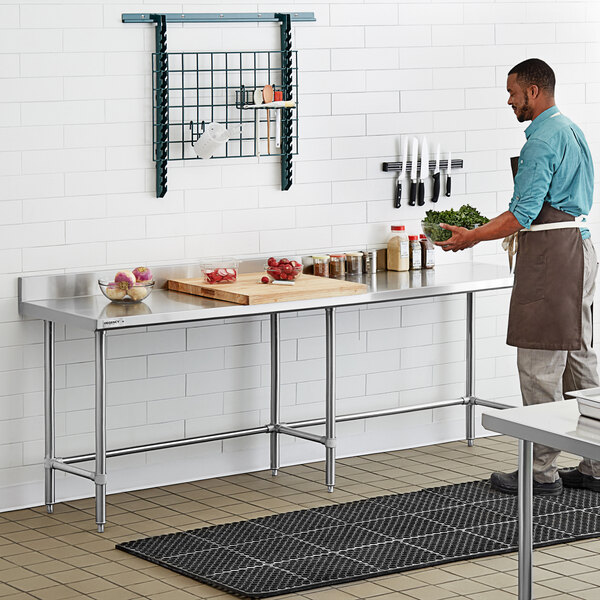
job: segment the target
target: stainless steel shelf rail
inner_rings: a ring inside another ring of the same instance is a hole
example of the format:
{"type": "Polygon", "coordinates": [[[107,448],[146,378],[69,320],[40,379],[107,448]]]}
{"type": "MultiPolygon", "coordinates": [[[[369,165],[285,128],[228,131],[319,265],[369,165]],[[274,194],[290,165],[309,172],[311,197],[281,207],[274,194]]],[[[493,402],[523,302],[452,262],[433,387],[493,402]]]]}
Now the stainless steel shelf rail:
{"type": "MultiPolygon", "coordinates": [[[[423,286],[422,273],[382,273],[364,278],[370,289],[365,295],[307,300],[266,305],[242,306],[159,289],[141,305],[120,306],[108,304],[104,298],[97,295],[96,273],[25,277],[19,280],[20,306],[21,315],[44,319],[45,493],[46,510],[52,514],[55,501],[55,471],[62,471],[92,480],[95,485],[96,525],[103,533],[106,521],[107,458],[265,433],[270,436],[270,466],[273,476],[280,470],[279,435],[288,435],[320,443],[325,447],[325,481],[328,491],[334,491],[335,478],[336,423],[460,405],[466,407],[466,438],[469,446],[473,446],[475,435],[475,407],[508,408],[502,404],[475,397],[474,348],[474,292],[503,289],[513,286],[507,270],[489,265],[472,266],[461,282],[456,269],[440,267],[423,286]],[[108,450],[106,446],[106,334],[112,328],[125,329],[158,324],[189,323],[217,318],[239,317],[245,314],[269,315],[270,321],[271,373],[270,422],[264,426],[108,450]],[[465,395],[457,399],[343,415],[336,415],[336,365],[335,352],[337,307],[429,297],[466,294],[466,350],[465,395]],[[95,333],[95,452],[63,458],[55,456],[55,323],[76,324],[95,333]],[[288,423],[282,422],[280,407],[280,313],[324,309],[326,365],[325,417],[288,423]],[[325,425],[324,436],[300,431],[304,428],[325,425]],[[95,470],[88,470],[72,465],[95,460],[95,470]],[[130,312],[137,306],[143,313],[130,312]],[[114,309],[107,318],[106,308],[114,309]]],[[[163,287],[166,279],[186,273],[193,277],[195,266],[177,265],[154,270],[158,288],[163,287]]],[[[251,272],[256,269],[256,262],[241,265],[241,271],[251,272]]]]}

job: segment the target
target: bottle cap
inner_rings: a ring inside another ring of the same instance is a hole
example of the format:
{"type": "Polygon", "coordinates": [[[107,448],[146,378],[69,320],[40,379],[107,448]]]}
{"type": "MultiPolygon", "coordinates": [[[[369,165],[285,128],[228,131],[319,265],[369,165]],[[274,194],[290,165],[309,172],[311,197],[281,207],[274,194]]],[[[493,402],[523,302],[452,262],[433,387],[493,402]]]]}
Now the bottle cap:
{"type": "Polygon", "coordinates": [[[421,240],[426,239],[427,239],[427,236],[424,234],[420,234],[419,237],[421,240]]]}
{"type": "Polygon", "coordinates": [[[313,260],[327,260],[329,259],[329,255],[314,255],[312,256],[313,260]]]}
{"type": "Polygon", "coordinates": [[[330,254],[330,258],[345,258],[345,254],[330,254]]]}
{"type": "Polygon", "coordinates": [[[409,240],[412,241],[417,241],[419,240],[419,236],[417,235],[409,235],[409,240]]]}
{"type": "Polygon", "coordinates": [[[403,225],[392,225],[391,228],[392,231],[403,231],[405,230],[405,226],[403,225]]]}

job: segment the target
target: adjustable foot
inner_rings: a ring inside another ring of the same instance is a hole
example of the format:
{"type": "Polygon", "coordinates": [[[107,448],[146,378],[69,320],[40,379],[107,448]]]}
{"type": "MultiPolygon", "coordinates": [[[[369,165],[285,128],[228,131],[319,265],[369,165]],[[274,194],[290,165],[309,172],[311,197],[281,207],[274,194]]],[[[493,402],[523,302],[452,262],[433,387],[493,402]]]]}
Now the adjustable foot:
{"type": "Polygon", "coordinates": [[[52,504],[48,504],[47,503],[46,508],[48,514],[53,514],[54,510],[54,506],[52,504]]]}
{"type": "Polygon", "coordinates": [[[468,447],[473,447],[474,445],[474,441],[473,439],[469,439],[468,441],[467,439],[467,443],[468,447]]]}
{"type": "Polygon", "coordinates": [[[334,486],[332,485],[328,485],[327,487],[327,491],[330,493],[332,493],[334,490],[334,486]]]}
{"type": "Polygon", "coordinates": [[[105,525],[103,524],[98,524],[97,527],[98,533],[104,533],[104,529],[105,525]]]}
{"type": "Polygon", "coordinates": [[[278,469],[273,469],[271,470],[272,476],[277,476],[278,474],[278,469]]]}

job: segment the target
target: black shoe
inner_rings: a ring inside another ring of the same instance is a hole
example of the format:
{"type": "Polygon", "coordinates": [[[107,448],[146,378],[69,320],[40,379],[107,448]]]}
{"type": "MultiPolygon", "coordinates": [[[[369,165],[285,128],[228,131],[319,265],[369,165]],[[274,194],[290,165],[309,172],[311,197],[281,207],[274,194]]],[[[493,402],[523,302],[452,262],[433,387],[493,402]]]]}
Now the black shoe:
{"type": "Polygon", "coordinates": [[[596,479],[593,477],[582,473],[576,468],[572,468],[568,469],[559,469],[558,473],[565,487],[591,490],[596,492],[600,492],[600,479],[596,479]]]}
{"type": "MultiPolygon", "coordinates": [[[[490,484],[493,489],[501,492],[514,495],[518,494],[518,471],[511,473],[502,473],[496,472],[491,475],[490,480],[490,484]]],[[[560,495],[563,491],[563,483],[560,478],[552,483],[540,483],[533,479],[533,495],[546,495],[551,496],[560,495]]]]}

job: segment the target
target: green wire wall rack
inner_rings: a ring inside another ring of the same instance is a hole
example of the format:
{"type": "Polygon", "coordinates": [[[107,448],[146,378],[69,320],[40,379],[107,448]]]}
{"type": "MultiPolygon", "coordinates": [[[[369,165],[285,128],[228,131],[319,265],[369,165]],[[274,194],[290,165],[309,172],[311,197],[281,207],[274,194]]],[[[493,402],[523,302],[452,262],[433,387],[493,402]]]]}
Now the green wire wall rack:
{"type": "MultiPolygon", "coordinates": [[[[192,146],[204,130],[205,124],[216,121],[229,127],[238,126],[239,134],[232,136],[225,146],[225,153],[214,158],[248,157],[257,155],[256,140],[260,143],[264,140],[267,120],[265,109],[260,109],[258,122],[259,132],[255,131],[255,109],[245,109],[254,102],[252,98],[255,89],[271,83],[275,91],[281,91],[284,100],[297,100],[298,92],[297,52],[292,50],[291,33],[291,21],[315,21],[313,13],[197,13],[151,14],[122,14],[123,23],[150,23],[155,25],[156,52],[152,56],[153,88],[153,159],[156,163],[156,197],[164,197],[167,191],[167,161],[172,160],[202,160],[195,155],[192,146]],[[281,49],[276,51],[167,52],[167,23],[231,23],[236,22],[280,22],[281,49]]],[[[292,184],[292,156],[298,152],[298,109],[281,109],[281,149],[268,155],[281,156],[281,190],[288,190],[292,184]]]]}

